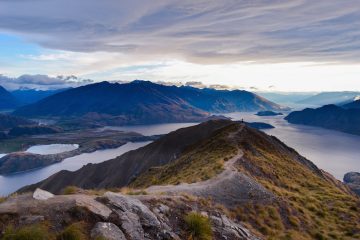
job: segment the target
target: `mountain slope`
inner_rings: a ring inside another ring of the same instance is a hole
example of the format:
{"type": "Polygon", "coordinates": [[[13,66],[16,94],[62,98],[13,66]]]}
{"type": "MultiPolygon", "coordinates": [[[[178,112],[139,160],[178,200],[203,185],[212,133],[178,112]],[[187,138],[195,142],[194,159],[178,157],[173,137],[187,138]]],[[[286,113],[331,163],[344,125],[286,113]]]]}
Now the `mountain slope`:
{"type": "Polygon", "coordinates": [[[29,125],[33,125],[36,123],[29,120],[22,118],[4,114],[0,114],[0,131],[8,130],[15,127],[29,125]]]}
{"type": "Polygon", "coordinates": [[[99,188],[120,187],[128,185],[139,188],[151,186],[145,190],[151,196],[163,196],[168,199],[187,193],[209,201],[208,206],[220,204],[226,208],[232,218],[242,222],[265,239],[358,239],[360,232],[359,199],[354,195],[341,183],[315,166],[315,165],[275,138],[257,130],[248,127],[243,124],[223,120],[221,121],[212,121],[173,132],[146,146],[117,158],[100,164],[88,165],[75,172],[63,171],[38,184],[22,189],[25,191],[40,187],[56,192],[67,185],[74,185],[86,188],[99,188]],[[188,189],[183,182],[193,185],[188,189]]]}
{"type": "Polygon", "coordinates": [[[13,109],[17,107],[19,103],[18,102],[14,96],[9,92],[7,90],[0,86],[0,110],[4,110],[13,109]]]}
{"type": "Polygon", "coordinates": [[[120,187],[128,184],[141,172],[145,171],[150,168],[156,166],[163,165],[175,159],[189,146],[197,142],[208,138],[215,131],[231,123],[229,120],[214,120],[192,127],[177,130],[169,134],[150,144],[135,151],[131,151],[115,159],[104,162],[100,164],[87,165],[76,172],[62,171],[54,175],[40,183],[30,187],[33,190],[37,185],[44,189],[54,192],[60,192],[66,185],[74,185],[86,188],[99,188],[120,187]]]}
{"type": "Polygon", "coordinates": [[[40,100],[60,92],[64,91],[66,89],[49,90],[45,90],[27,89],[20,89],[16,90],[11,92],[11,93],[17,100],[21,105],[26,105],[34,103],[40,100]]]}
{"type": "Polygon", "coordinates": [[[319,105],[319,106],[331,104],[339,104],[347,102],[353,101],[353,99],[360,95],[360,92],[345,91],[343,92],[326,92],[320,93],[314,96],[298,101],[298,103],[314,105],[319,105]]]}
{"type": "Polygon", "coordinates": [[[360,99],[346,104],[341,106],[344,108],[349,109],[355,108],[356,109],[360,109],[360,99]]]}
{"type": "Polygon", "coordinates": [[[227,90],[203,89],[198,89],[196,88],[183,86],[183,87],[176,88],[172,87],[176,94],[187,101],[193,106],[206,111],[219,113],[239,111],[247,111],[270,110],[277,110],[286,109],[272,102],[253,93],[247,91],[241,90],[235,90],[231,91],[227,90]]]}
{"type": "Polygon", "coordinates": [[[116,118],[120,124],[129,124],[171,122],[198,121],[208,116],[207,112],[251,111],[269,109],[279,110],[281,107],[258,96],[249,92],[243,91],[221,91],[210,89],[198,89],[190,87],[180,87],[160,85],[145,81],[135,81],[125,84],[102,82],[68,90],[51,96],[31,105],[25,106],[17,110],[14,114],[24,116],[47,116],[64,117],[79,116],[96,119],[107,118],[116,118]]]}
{"type": "Polygon", "coordinates": [[[113,84],[106,82],[93,84],[72,89],[56,94],[31,105],[25,106],[17,110],[14,114],[26,116],[58,116],[62,117],[91,115],[91,113],[96,113],[96,117],[116,116],[123,119],[123,123],[129,123],[133,124],[142,123],[169,122],[198,121],[204,119],[207,115],[206,113],[189,105],[189,104],[175,95],[166,93],[166,87],[143,82],[135,82],[128,84],[113,84]]]}
{"type": "Polygon", "coordinates": [[[315,126],[341,131],[352,134],[360,135],[360,109],[346,109],[339,107],[335,105],[327,105],[322,107],[315,109],[308,108],[301,111],[296,111],[291,113],[285,118],[288,122],[296,124],[302,124],[306,125],[315,126]]]}

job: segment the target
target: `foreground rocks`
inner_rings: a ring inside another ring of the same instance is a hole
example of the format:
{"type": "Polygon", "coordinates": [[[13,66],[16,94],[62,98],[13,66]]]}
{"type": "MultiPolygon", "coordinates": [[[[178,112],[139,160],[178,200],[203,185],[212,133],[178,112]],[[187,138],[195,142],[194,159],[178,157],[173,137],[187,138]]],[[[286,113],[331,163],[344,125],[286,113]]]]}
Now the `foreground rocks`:
{"type": "Polygon", "coordinates": [[[103,238],[109,240],[126,240],[126,238],[124,234],[115,224],[108,222],[98,222],[91,231],[91,236],[93,239],[100,238],[98,237],[103,238]]]}
{"type": "Polygon", "coordinates": [[[358,195],[360,196],[360,173],[356,172],[349,172],[344,175],[344,181],[346,185],[358,195]]]}
{"type": "Polygon", "coordinates": [[[182,196],[150,195],[129,196],[120,193],[108,192],[100,196],[83,194],[65,195],[54,195],[38,188],[33,194],[24,194],[10,197],[4,202],[0,204],[0,237],[7,223],[11,224],[18,227],[44,223],[49,223],[54,231],[61,231],[67,226],[72,223],[80,221],[85,221],[88,228],[88,234],[92,239],[101,238],[113,240],[174,239],[186,239],[189,235],[185,226],[184,220],[184,216],[191,211],[195,211],[207,216],[210,220],[214,236],[214,239],[258,239],[247,229],[239,223],[232,220],[228,217],[219,209],[208,207],[206,202],[202,203],[197,198],[182,196]],[[5,223],[1,219],[7,219],[5,223]]]}

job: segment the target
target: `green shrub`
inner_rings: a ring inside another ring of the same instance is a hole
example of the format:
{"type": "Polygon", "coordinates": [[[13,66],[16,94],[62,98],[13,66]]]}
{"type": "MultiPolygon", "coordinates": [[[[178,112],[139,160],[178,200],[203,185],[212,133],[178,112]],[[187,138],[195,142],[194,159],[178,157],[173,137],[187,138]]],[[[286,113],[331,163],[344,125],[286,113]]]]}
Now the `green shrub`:
{"type": "Polygon", "coordinates": [[[85,227],[83,222],[77,222],[79,223],[75,223],[67,227],[57,236],[57,240],[86,240],[88,239],[86,233],[85,227]]]}
{"type": "Polygon", "coordinates": [[[31,225],[33,226],[28,226],[16,229],[12,227],[7,227],[2,238],[2,240],[47,240],[54,239],[52,235],[51,235],[46,227],[42,225],[31,225]]]}
{"type": "Polygon", "coordinates": [[[6,201],[7,199],[8,198],[2,197],[0,197],[0,204],[6,201]]]}
{"type": "Polygon", "coordinates": [[[186,215],[185,220],[184,218],[188,230],[190,235],[190,239],[195,240],[211,240],[212,238],[212,231],[210,222],[208,217],[207,217],[195,212],[191,212],[186,215]]]}
{"type": "Polygon", "coordinates": [[[78,189],[76,186],[68,186],[66,187],[62,190],[63,195],[64,194],[65,195],[69,195],[77,193],[78,189]]]}

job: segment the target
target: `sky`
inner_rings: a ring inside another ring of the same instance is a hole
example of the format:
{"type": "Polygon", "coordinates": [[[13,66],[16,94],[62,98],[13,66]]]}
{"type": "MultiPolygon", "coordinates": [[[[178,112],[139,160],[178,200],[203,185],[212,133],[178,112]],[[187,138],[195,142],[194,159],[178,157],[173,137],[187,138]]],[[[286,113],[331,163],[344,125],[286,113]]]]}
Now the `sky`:
{"type": "Polygon", "coordinates": [[[186,83],[201,86],[214,86],[236,88],[258,91],[321,91],[360,90],[360,0],[323,0],[319,1],[307,0],[181,0],[103,0],[0,0],[0,84],[8,89],[25,88],[35,88],[44,89],[83,85],[96,81],[130,81],[136,79],[150,80],[155,82],[186,83]]]}

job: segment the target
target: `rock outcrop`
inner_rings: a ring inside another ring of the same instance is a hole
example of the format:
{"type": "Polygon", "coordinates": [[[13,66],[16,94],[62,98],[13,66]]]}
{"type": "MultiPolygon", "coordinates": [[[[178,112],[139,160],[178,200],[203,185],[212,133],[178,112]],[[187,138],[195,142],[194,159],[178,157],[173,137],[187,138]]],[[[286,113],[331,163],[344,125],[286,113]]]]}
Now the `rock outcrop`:
{"type": "MultiPolygon", "coordinates": [[[[66,195],[54,195],[38,188],[33,194],[22,194],[9,197],[6,201],[0,204],[0,220],[7,215],[7,221],[13,223],[18,227],[27,226],[34,224],[50,224],[56,232],[62,231],[70,223],[80,221],[85,222],[90,228],[88,234],[92,239],[101,238],[112,240],[142,240],[146,239],[167,240],[171,239],[178,240],[188,238],[189,234],[184,223],[184,217],[187,213],[195,211],[208,216],[211,223],[214,239],[237,239],[241,240],[245,239],[254,240],[258,239],[245,227],[226,216],[224,212],[217,208],[209,208],[197,201],[190,200],[184,196],[148,195],[131,196],[119,193],[109,192],[99,196],[82,194],[66,195]]],[[[4,224],[0,224],[0,238],[4,228],[4,224]]]]}
{"type": "Polygon", "coordinates": [[[115,224],[108,222],[98,222],[91,231],[91,237],[94,239],[99,238],[103,238],[107,240],[126,240],[126,238],[124,234],[115,224]]]}
{"type": "Polygon", "coordinates": [[[360,173],[356,172],[349,172],[344,175],[344,179],[343,179],[345,184],[353,191],[358,195],[360,196],[360,173]]]}

